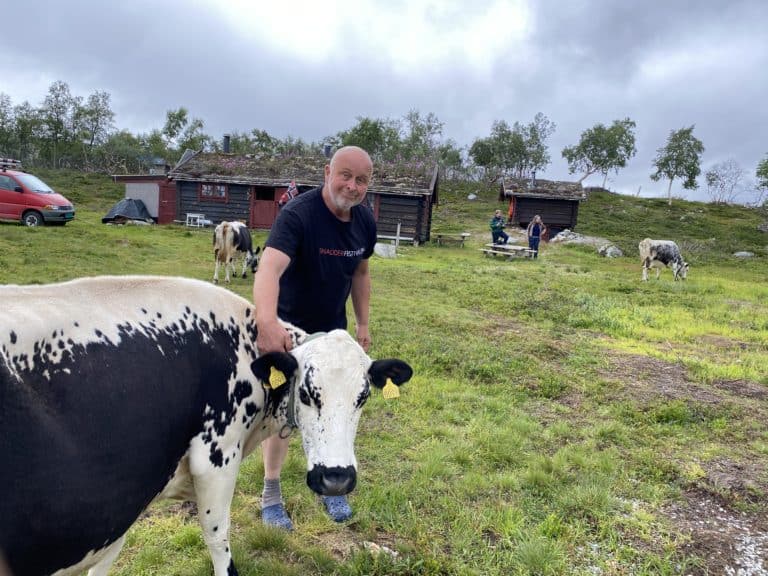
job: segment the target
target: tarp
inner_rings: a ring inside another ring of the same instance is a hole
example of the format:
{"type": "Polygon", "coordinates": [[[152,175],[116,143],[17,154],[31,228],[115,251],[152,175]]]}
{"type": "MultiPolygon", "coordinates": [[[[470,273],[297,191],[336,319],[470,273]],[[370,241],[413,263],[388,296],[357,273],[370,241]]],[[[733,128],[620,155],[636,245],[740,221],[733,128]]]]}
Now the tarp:
{"type": "Polygon", "coordinates": [[[129,198],[125,198],[116,203],[103,219],[101,223],[124,222],[128,220],[134,220],[146,222],[154,222],[154,220],[148,211],[142,200],[129,198]]]}

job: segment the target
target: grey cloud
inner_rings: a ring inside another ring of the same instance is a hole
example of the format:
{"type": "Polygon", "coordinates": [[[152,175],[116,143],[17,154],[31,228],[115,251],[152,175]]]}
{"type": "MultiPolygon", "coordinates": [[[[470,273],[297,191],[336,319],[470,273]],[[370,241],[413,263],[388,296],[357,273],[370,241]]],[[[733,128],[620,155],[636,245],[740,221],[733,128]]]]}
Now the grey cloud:
{"type": "MultiPolygon", "coordinates": [[[[705,143],[704,167],[733,156],[752,175],[758,161],[768,153],[768,108],[764,103],[768,88],[768,3],[758,0],[684,2],[651,0],[640,3],[600,0],[531,2],[532,27],[526,47],[508,46],[492,57],[489,74],[461,62],[436,63],[419,73],[397,74],[383,56],[367,49],[364,32],[351,34],[325,64],[309,64],[275,50],[255,37],[246,38],[229,30],[216,12],[178,1],[100,3],[72,0],[66,3],[29,0],[4,6],[5,20],[30,23],[26,26],[7,27],[0,41],[0,73],[4,79],[13,78],[14,66],[70,84],[75,94],[85,96],[99,89],[111,93],[119,127],[137,131],[162,126],[167,109],[183,106],[205,122],[206,131],[217,137],[225,132],[263,129],[276,135],[316,140],[353,125],[358,116],[401,118],[411,108],[434,113],[445,123],[445,135],[465,146],[488,133],[493,120],[529,122],[540,110],[559,126],[549,144],[553,162],[544,177],[570,179],[559,151],[596,123],[629,117],[637,122],[638,154],[627,169],[611,179],[611,185],[623,191],[665,191],[665,185],[649,181],[653,157],[671,130],[696,123],[696,135],[705,143]],[[650,54],[663,55],[707,45],[722,46],[738,40],[748,53],[726,70],[685,72],[660,84],[646,83],[640,73],[650,54]]],[[[488,4],[467,2],[435,15],[444,34],[458,34],[469,16],[487,8],[488,4]]],[[[296,31],[296,42],[323,44],[323,30],[296,31]]],[[[0,89],[18,103],[13,86],[4,80],[0,89]]],[[[389,10],[401,10],[395,2],[387,5],[389,10]]]]}

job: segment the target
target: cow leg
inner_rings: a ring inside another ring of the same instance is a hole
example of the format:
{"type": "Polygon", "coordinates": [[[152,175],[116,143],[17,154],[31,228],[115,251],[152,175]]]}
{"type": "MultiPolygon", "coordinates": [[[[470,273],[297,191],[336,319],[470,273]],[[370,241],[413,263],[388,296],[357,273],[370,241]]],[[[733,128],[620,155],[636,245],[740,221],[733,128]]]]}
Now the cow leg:
{"type": "Polygon", "coordinates": [[[224,467],[211,469],[202,475],[194,477],[194,483],[197,500],[199,518],[202,528],[203,536],[212,559],[215,576],[238,576],[233,562],[228,537],[230,525],[230,508],[240,462],[231,462],[224,467]]]}
{"type": "Polygon", "coordinates": [[[107,576],[108,573],[113,563],[119,554],[124,544],[125,538],[125,534],[108,547],[107,548],[101,560],[88,571],[88,576],[107,576]]]}
{"type": "Polygon", "coordinates": [[[243,278],[245,278],[246,277],[245,272],[248,268],[248,265],[252,262],[255,257],[251,252],[246,252],[244,257],[243,260],[243,278]]]}
{"type": "Polygon", "coordinates": [[[642,281],[647,281],[648,279],[648,269],[649,265],[648,260],[647,258],[643,263],[642,274],[642,281]]]}
{"type": "Polygon", "coordinates": [[[247,277],[246,274],[247,267],[251,260],[251,256],[247,253],[244,257],[243,262],[242,273],[241,277],[244,279],[247,277]]]}
{"type": "Polygon", "coordinates": [[[219,278],[219,269],[220,263],[218,259],[216,259],[215,264],[215,270],[213,280],[214,284],[218,284],[219,278]]]}
{"type": "Polygon", "coordinates": [[[659,280],[661,271],[661,269],[660,267],[656,267],[656,279],[659,280]]]}

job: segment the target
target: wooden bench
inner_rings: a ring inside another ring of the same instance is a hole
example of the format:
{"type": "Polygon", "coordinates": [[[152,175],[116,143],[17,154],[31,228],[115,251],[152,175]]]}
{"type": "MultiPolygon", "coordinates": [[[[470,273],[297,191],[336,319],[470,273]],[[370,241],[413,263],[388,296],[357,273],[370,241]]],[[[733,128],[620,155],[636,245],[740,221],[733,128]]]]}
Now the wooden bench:
{"type": "Polygon", "coordinates": [[[185,224],[188,227],[205,227],[205,215],[201,213],[186,213],[186,217],[185,224]]]}
{"type": "Polygon", "coordinates": [[[486,244],[486,248],[482,250],[485,256],[494,255],[492,256],[501,255],[507,256],[510,259],[518,256],[529,257],[533,255],[534,251],[524,246],[504,244],[503,245],[491,244],[486,244]]]}
{"type": "Polygon", "coordinates": [[[516,256],[516,252],[505,251],[501,251],[482,248],[484,249],[479,249],[486,257],[493,256],[494,258],[498,255],[503,256],[510,260],[516,256]]]}
{"type": "Polygon", "coordinates": [[[436,233],[434,234],[437,245],[442,245],[448,242],[455,242],[459,243],[461,247],[464,247],[466,239],[472,235],[469,233],[436,233]]]}
{"type": "Polygon", "coordinates": [[[397,236],[391,235],[377,234],[377,239],[390,240],[393,242],[400,241],[398,242],[405,242],[412,243],[414,246],[417,245],[417,241],[413,237],[405,236],[399,236],[399,240],[397,236]]]}

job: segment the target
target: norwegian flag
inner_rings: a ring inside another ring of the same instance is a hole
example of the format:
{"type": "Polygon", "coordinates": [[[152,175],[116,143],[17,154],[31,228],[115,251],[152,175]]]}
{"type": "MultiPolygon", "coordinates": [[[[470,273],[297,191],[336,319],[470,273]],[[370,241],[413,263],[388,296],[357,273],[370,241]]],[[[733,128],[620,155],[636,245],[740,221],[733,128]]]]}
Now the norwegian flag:
{"type": "Polygon", "coordinates": [[[284,206],[289,201],[295,197],[298,193],[298,191],[294,180],[292,180],[286,191],[282,194],[280,199],[278,203],[280,207],[284,206]]]}

